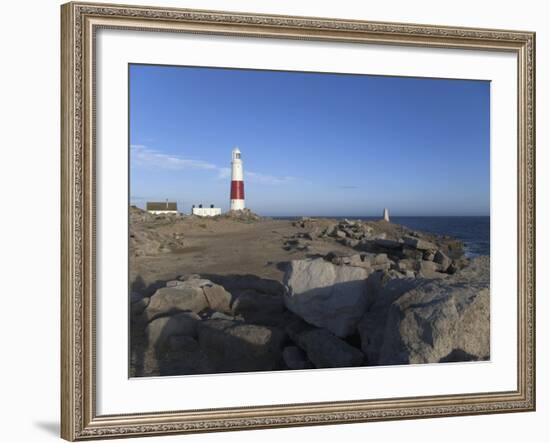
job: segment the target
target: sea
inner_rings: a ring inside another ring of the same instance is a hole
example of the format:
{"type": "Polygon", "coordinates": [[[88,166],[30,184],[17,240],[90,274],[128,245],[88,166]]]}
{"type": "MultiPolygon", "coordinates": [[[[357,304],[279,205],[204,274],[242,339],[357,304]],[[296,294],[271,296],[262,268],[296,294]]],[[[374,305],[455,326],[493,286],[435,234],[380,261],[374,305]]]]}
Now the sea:
{"type": "MultiPolygon", "coordinates": [[[[414,230],[440,235],[447,235],[459,239],[464,243],[465,251],[465,255],[470,258],[482,255],[490,255],[490,216],[392,216],[390,222],[402,225],[414,230]]],[[[339,216],[337,217],[323,216],[326,218],[356,220],[380,220],[380,217],[361,217],[355,216],[343,217],[339,216]]],[[[299,217],[275,217],[277,218],[294,219],[299,217]]]]}

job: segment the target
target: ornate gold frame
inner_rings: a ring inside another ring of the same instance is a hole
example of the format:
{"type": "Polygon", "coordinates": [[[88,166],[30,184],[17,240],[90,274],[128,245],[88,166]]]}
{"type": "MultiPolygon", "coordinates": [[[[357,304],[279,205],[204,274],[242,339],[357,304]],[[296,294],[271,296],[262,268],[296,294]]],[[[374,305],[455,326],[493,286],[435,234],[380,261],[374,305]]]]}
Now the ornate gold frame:
{"type": "Polygon", "coordinates": [[[249,429],[463,415],[535,410],[535,34],[531,32],[480,29],[313,18],[101,4],[69,3],[61,7],[62,29],[62,113],[61,117],[62,163],[62,217],[61,386],[61,436],[69,440],[249,429]],[[248,407],[120,415],[98,416],[95,409],[95,345],[94,328],[95,268],[94,73],[94,32],[104,27],[124,29],[348,42],[508,51],[516,54],[518,62],[518,369],[517,391],[440,396],[248,407]]]}

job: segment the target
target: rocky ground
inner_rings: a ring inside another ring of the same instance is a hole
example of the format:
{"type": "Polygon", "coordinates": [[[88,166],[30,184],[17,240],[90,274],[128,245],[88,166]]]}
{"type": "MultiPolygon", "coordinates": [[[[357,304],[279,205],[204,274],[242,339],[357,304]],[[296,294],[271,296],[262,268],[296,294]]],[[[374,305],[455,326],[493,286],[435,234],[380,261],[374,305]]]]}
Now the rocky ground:
{"type": "Polygon", "coordinates": [[[489,359],[489,257],[480,257],[469,261],[464,256],[462,244],[455,239],[425,234],[383,221],[371,222],[304,218],[296,221],[263,219],[248,211],[209,218],[186,216],[155,216],[131,207],[130,231],[131,333],[131,376],[216,373],[482,360],[489,359]]]}

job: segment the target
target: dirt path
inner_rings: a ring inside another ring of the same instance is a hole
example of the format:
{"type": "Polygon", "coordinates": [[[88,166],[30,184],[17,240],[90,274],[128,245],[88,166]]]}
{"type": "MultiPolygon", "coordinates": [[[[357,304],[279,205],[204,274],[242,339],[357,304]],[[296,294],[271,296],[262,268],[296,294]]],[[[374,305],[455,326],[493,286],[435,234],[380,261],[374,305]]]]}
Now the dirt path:
{"type": "Polygon", "coordinates": [[[287,220],[263,220],[251,223],[245,223],[240,221],[203,219],[199,222],[191,220],[172,225],[164,225],[157,228],[165,234],[179,234],[183,236],[183,246],[172,251],[158,255],[133,257],[131,261],[131,282],[139,278],[146,287],[158,280],[169,280],[185,274],[217,274],[221,275],[238,274],[253,274],[263,278],[282,280],[283,272],[281,263],[315,254],[325,254],[332,250],[354,251],[330,239],[312,241],[309,251],[284,250],[285,241],[297,233],[304,231],[287,220]]]}

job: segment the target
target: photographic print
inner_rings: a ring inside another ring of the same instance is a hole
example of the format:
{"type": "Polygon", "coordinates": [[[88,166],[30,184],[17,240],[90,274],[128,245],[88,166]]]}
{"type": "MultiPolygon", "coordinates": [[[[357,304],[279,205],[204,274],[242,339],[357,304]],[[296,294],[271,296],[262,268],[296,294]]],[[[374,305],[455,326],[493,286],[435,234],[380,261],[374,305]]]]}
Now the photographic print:
{"type": "Polygon", "coordinates": [[[131,64],[129,68],[129,191],[130,377],[264,371],[484,361],[490,358],[490,81],[469,80],[131,64]]]}

